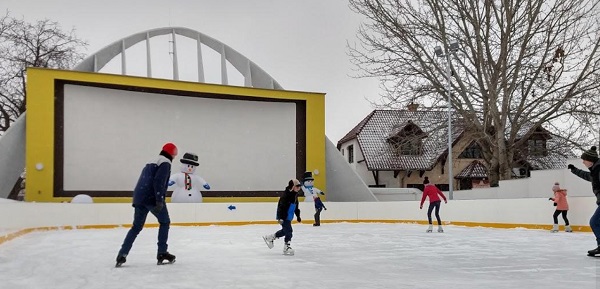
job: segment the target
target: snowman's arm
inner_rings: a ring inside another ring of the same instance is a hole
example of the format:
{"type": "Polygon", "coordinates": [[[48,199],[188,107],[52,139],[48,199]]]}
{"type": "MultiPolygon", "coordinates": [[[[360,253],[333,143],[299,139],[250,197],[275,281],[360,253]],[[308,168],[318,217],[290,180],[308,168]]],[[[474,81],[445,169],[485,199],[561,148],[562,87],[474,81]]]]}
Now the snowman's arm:
{"type": "Polygon", "coordinates": [[[172,174],[170,177],[168,182],[168,186],[172,186],[176,184],[177,184],[178,179],[178,175],[180,174],[172,174]]]}
{"type": "Polygon", "coordinates": [[[202,177],[196,176],[195,177],[206,190],[210,190],[210,186],[202,177]]]}

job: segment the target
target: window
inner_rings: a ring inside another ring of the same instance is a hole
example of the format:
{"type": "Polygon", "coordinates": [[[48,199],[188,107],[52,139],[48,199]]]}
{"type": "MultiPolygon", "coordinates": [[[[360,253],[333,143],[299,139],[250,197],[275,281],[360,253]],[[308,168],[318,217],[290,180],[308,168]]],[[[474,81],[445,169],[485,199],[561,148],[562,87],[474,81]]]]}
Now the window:
{"type": "Polygon", "coordinates": [[[543,156],[547,155],[546,146],[546,141],[543,139],[532,139],[528,140],[528,147],[529,155],[532,156],[543,156]]]}
{"type": "Polygon", "coordinates": [[[349,145],[347,148],[348,154],[348,161],[349,163],[353,163],[354,162],[353,149],[353,145],[349,145]]]}
{"type": "Polygon", "coordinates": [[[415,139],[417,140],[411,140],[405,141],[399,144],[399,153],[402,155],[420,155],[422,150],[422,144],[420,139],[415,139]]]}
{"type": "Polygon", "coordinates": [[[344,151],[345,151],[342,147],[341,154],[344,155],[344,151]]]}
{"type": "Polygon", "coordinates": [[[473,141],[468,147],[460,154],[458,158],[473,159],[480,159],[484,158],[482,153],[481,148],[477,143],[473,141]]]}
{"type": "Polygon", "coordinates": [[[423,139],[428,135],[420,129],[416,124],[409,120],[407,122],[394,126],[387,139],[387,142],[391,144],[393,152],[397,155],[421,155],[423,152],[423,139]]]}

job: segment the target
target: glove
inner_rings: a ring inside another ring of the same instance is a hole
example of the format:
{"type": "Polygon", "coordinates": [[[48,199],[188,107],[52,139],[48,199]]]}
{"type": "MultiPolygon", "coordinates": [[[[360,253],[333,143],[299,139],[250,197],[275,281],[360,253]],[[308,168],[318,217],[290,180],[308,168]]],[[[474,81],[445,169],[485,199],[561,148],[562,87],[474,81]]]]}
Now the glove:
{"type": "Polygon", "coordinates": [[[566,167],[570,170],[571,170],[575,168],[576,167],[572,164],[570,164],[566,167]]]}
{"type": "Polygon", "coordinates": [[[553,200],[553,198],[549,198],[548,200],[553,200]]]}
{"type": "Polygon", "coordinates": [[[444,200],[445,204],[447,204],[447,200],[444,200]]]}
{"type": "Polygon", "coordinates": [[[421,209],[424,207],[421,205],[420,208],[421,209]]]}
{"type": "Polygon", "coordinates": [[[282,219],[278,219],[277,221],[281,226],[283,224],[284,220],[282,219]]]}
{"type": "Polygon", "coordinates": [[[553,206],[557,206],[557,203],[554,203],[553,206]]]}
{"type": "Polygon", "coordinates": [[[204,184],[203,186],[206,190],[210,190],[210,187],[208,183],[204,184]]]}
{"type": "Polygon", "coordinates": [[[320,192],[320,195],[325,195],[325,193],[324,192],[320,192]]]}
{"type": "Polygon", "coordinates": [[[299,216],[297,216],[297,222],[301,223],[301,217],[299,216]]]}
{"type": "Polygon", "coordinates": [[[158,214],[162,210],[164,206],[164,202],[160,201],[158,202],[157,202],[155,207],[151,210],[154,214],[158,214]]]}
{"type": "Polygon", "coordinates": [[[169,186],[171,186],[175,184],[175,181],[171,180],[169,180],[168,185],[169,186]]]}

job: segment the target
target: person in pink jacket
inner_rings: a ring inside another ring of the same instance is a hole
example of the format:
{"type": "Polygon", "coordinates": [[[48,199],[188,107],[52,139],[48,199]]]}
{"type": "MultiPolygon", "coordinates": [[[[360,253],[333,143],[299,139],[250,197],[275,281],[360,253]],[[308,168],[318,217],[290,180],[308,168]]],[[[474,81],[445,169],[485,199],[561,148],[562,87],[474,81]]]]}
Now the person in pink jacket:
{"type": "Polygon", "coordinates": [[[432,219],[431,214],[434,208],[435,210],[435,215],[437,220],[438,226],[438,232],[442,233],[443,229],[441,224],[441,220],[439,215],[439,211],[441,202],[440,196],[442,197],[445,203],[447,203],[447,200],[444,194],[434,185],[430,183],[428,177],[425,177],[424,182],[423,180],[424,188],[422,198],[420,204],[420,209],[422,209],[424,201],[428,196],[429,200],[428,217],[429,226],[426,232],[432,232],[433,230],[432,219]]]}
{"type": "Polygon", "coordinates": [[[573,232],[569,224],[569,220],[567,218],[567,213],[569,208],[567,198],[567,190],[561,189],[559,184],[557,181],[552,188],[554,193],[554,197],[548,199],[554,202],[554,206],[557,206],[553,216],[554,223],[551,232],[558,232],[559,230],[558,219],[558,215],[562,213],[562,217],[565,222],[565,232],[573,232]]]}

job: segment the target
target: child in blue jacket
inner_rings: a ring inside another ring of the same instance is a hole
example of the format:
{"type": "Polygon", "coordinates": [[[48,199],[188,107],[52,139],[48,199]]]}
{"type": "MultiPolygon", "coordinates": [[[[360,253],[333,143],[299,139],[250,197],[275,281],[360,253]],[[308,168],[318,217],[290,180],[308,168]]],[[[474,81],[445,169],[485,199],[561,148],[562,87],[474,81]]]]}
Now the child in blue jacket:
{"type": "Polygon", "coordinates": [[[273,241],[278,238],[283,237],[285,242],[283,250],[284,255],[294,255],[294,250],[291,248],[290,243],[293,235],[293,231],[291,223],[295,214],[298,222],[301,222],[300,211],[298,204],[298,193],[301,188],[300,182],[296,179],[291,179],[283,194],[279,200],[277,210],[277,221],[283,228],[274,234],[263,236],[264,241],[270,249],[274,247],[273,241]]]}

